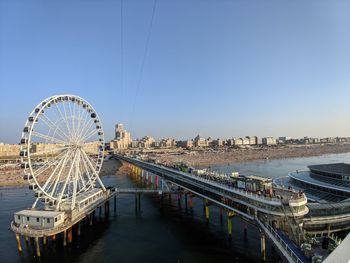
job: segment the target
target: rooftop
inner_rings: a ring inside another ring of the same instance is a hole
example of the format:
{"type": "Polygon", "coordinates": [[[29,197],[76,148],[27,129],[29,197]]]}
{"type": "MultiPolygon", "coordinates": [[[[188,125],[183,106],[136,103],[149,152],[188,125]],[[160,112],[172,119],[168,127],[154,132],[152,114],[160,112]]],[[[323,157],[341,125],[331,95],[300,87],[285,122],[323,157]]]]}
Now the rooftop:
{"type": "Polygon", "coordinates": [[[332,164],[311,165],[307,167],[311,170],[329,173],[344,175],[349,175],[350,177],[350,164],[342,163],[334,163],[332,164]]]}
{"type": "Polygon", "coordinates": [[[350,182],[347,182],[339,180],[328,179],[327,177],[323,176],[319,176],[309,173],[311,172],[305,171],[300,171],[296,172],[293,172],[289,173],[289,176],[294,179],[300,181],[314,185],[325,188],[327,188],[344,192],[349,193],[350,193],[350,182]]]}
{"type": "Polygon", "coordinates": [[[27,210],[22,210],[18,212],[15,213],[15,215],[29,216],[32,217],[55,217],[64,213],[63,211],[57,211],[41,210],[29,209],[25,209],[27,210]]]}

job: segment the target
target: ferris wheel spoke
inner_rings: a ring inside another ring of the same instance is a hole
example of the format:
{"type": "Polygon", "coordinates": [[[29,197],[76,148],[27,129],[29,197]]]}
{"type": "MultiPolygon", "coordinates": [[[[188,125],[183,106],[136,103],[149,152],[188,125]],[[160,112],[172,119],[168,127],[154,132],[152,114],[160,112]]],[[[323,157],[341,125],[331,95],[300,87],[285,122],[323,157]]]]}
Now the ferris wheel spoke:
{"type": "Polygon", "coordinates": [[[58,112],[61,117],[61,118],[64,122],[66,125],[67,131],[69,135],[70,133],[70,129],[67,121],[65,117],[64,117],[62,112],[58,106],[58,105],[55,104],[55,108],[57,112],[58,112]]]}
{"type": "Polygon", "coordinates": [[[55,148],[48,150],[41,151],[32,153],[29,155],[34,156],[40,156],[50,153],[64,150],[70,148],[70,146],[63,146],[55,145],[55,148]]]}
{"type": "Polygon", "coordinates": [[[49,190],[52,185],[52,182],[49,186],[49,182],[50,183],[52,178],[53,178],[56,173],[57,176],[56,172],[61,166],[64,160],[65,160],[65,156],[69,154],[69,149],[65,154],[59,161],[57,165],[55,167],[55,169],[54,169],[45,183],[42,188],[44,192],[45,191],[49,190]],[[45,189],[47,186],[47,190],[45,189]]]}
{"type": "Polygon", "coordinates": [[[32,175],[36,177],[40,175],[49,168],[54,165],[56,165],[56,163],[58,163],[61,157],[62,156],[63,156],[65,152],[63,152],[57,156],[56,159],[53,159],[49,161],[46,161],[43,166],[42,166],[38,169],[33,172],[34,173],[35,171],[35,174],[32,175]]]}
{"type": "Polygon", "coordinates": [[[90,155],[85,152],[86,156],[95,169],[96,169],[97,164],[97,160],[93,159],[90,155]]]}
{"type": "Polygon", "coordinates": [[[104,184],[102,182],[94,168],[87,155],[83,149],[82,152],[84,157],[85,155],[85,159],[86,159],[88,164],[90,167],[94,172],[95,177],[99,183],[103,190],[105,190],[104,184]]]}
{"type": "MultiPolygon", "coordinates": [[[[74,108],[72,112],[71,102],[70,104],[69,102],[68,107],[70,113],[70,117],[72,128],[72,133],[71,135],[74,140],[76,139],[75,121],[75,119],[74,121],[75,115],[73,114],[74,112],[74,108]]],[[[75,106],[75,103],[74,104],[75,106]]]]}
{"type": "MultiPolygon", "coordinates": [[[[88,166],[84,156],[83,155],[82,162],[83,166],[86,172],[86,176],[88,179],[91,186],[93,186],[93,181],[92,183],[91,176],[89,170],[90,168],[88,166]]],[[[92,170],[92,175],[94,172],[94,170],[92,170]]]]}
{"type": "MultiPolygon", "coordinates": [[[[62,106],[65,118],[65,122],[67,123],[68,127],[70,127],[69,123],[66,109],[65,105],[65,101],[64,103],[63,101],[62,106]]],[[[69,136],[70,137],[72,136],[72,132],[71,128],[68,128],[69,136]]]]}
{"type": "MultiPolygon", "coordinates": [[[[89,126],[85,125],[81,130],[80,135],[79,133],[79,138],[83,138],[79,141],[81,142],[85,142],[84,138],[89,131],[91,131],[91,128],[93,124],[93,122],[90,122],[89,126]]],[[[94,128],[92,131],[96,132],[96,131],[94,128]]]]}
{"type": "Polygon", "coordinates": [[[94,129],[89,132],[87,133],[86,131],[85,133],[81,138],[81,142],[83,142],[83,143],[88,141],[89,139],[95,135],[97,135],[97,131],[94,129]]]}
{"type": "Polygon", "coordinates": [[[53,122],[45,115],[43,113],[42,118],[43,121],[50,129],[59,131],[61,133],[56,133],[64,140],[68,140],[69,142],[69,135],[68,135],[64,132],[53,122]]]}
{"type": "Polygon", "coordinates": [[[58,143],[66,144],[66,142],[60,139],[56,138],[55,137],[43,134],[36,131],[32,131],[32,136],[38,137],[43,139],[48,140],[53,142],[58,143]]]}
{"type": "Polygon", "coordinates": [[[51,196],[55,196],[55,193],[57,190],[58,183],[60,182],[61,176],[67,162],[69,156],[70,158],[72,154],[71,151],[68,151],[64,158],[64,160],[60,169],[57,176],[53,187],[50,194],[51,196]]]}
{"type": "Polygon", "coordinates": [[[71,175],[74,165],[76,159],[76,155],[74,155],[73,160],[72,162],[68,173],[64,184],[58,199],[58,204],[56,205],[59,205],[66,190],[67,185],[70,179],[71,179],[71,175]]]}
{"type": "Polygon", "coordinates": [[[82,137],[81,136],[83,132],[87,126],[88,123],[89,125],[89,113],[86,111],[84,111],[81,117],[81,123],[80,128],[78,132],[78,137],[82,137]]]}
{"type": "Polygon", "coordinates": [[[74,209],[75,205],[76,196],[77,192],[77,186],[79,174],[79,169],[80,155],[80,151],[77,151],[76,155],[75,168],[73,182],[73,187],[72,200],[71,209],[74,209]]]}
{"type": "Polygon", "coordinates": [[[82,110],[78,107],[78,122],[77,127],[78,125],[77,130],[77,132],[78,136],[79,136],[81,124],[82,119],[81,112],[82,114],[82,110]]]}

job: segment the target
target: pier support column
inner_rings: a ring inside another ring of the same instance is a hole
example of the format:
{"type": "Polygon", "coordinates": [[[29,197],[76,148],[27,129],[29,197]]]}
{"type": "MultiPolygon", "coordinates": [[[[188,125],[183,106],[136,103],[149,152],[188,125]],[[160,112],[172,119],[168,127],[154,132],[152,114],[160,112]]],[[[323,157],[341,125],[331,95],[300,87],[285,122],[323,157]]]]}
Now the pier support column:
{"type": "Polygon", "coordinates": [[[39,258],[41,256],[40,252],[40,248],[39,239],[38,237],[35,237],[35,241],[36,253],[39,258]]]}
{"type": "Polygon", "coordinates": [[[245,221],[244,230],[244,235],[246,238],[247,234],[247,224],[245,221]]]}
{"type": "Polygon", "coordinates": [[[56,235],[52,235],[51,237],[52,241],[56,241],[56,235]]]}
{"type": "Polygon", "coordinates": [[[116,213],[116,194],[114,197],[114,213],[116,213]]]}
{"type": "Polygon", "coordinates": [[[141,193],[138,193],[138,209],[140,212],[141,208],[141,193]]]}
{"type": "Polygon", "coordinates": [[[159,178],[160,177],[156,176],[156,185],[157,189],[159,185],[159,178]]]}
{"type": "Polygon", "coordinates": [[[89,221],[89,225],[92,226],[93,224],[93,214],[89,214],[91,215],[88,215],[89,221]]]}
{"type": "Polygon", "coordinates": [[[185,205],[186,213],[188,208],[187,201],[187,193],[185,193],[184,197],[185,195],[185,205]]]}
{"type": "Polygon", "coordinates": [[[228,233],[229,239],[232,239],[232,221],[231,217],[227,216],[227,223],[228,233]]]}
{"type": "Polygon", "coordinates": [[[64,230],[63,235],[63,246],[65,247],[67,244],[67,230],[64,230]]]}
{"type": "Polygon", "coordinates": [[[103,216],[102,215],[102,206],[103,205],[99,206],[99,217],[103,216]]]}
{"type": "Polygon", "coordinates": [[[22,252],[21,239],[19,234],[16,234],[16,238],[18,250],[20,252],[22,252]]]}
{"type": "Polygon", "coordinates": [[[232,219],[234,216],[234,212],[230,211],[228,211],[227,214],[227,223],[228,231],[229,239],[232,239],[232,219]]]}
{"type": "Polygon", "coordinates": [[[266,259],[266,247],[265,236],[262,232],[260,236],[261,240],[261,258],[264,262],[266,259]]]}
{"type": "Polygon", "coordinates": [[[181,193],[178,193],[178,199],[177,197],[178,201],[178,206],[181,207],[181,193]]]}
{"type": "Polygon", "coordinates": [[[72,243],[72,228],[71,226],[68,230],[68,234],[67,232],[68,236],[67,234],[68,243],[72,243]]]}
{"type": "Polygon", "coordinates": [[[43,245],[46,246],[47,242],[47,237],[45,236],[43,236],[42,241],[43,241],[43,245]]]}
{"type": "Polygon", "coordinates": [[[220,222],[222,225],[223,221],[223,208],[220,207],[220,222]]]}
{"type": "Polygon", "coordinates": [[[108,217],[109,215],[109,201],[106,201],[105,204],[105,217],[108,217]]]}
{"type": "Polygon", "coordinates": [[[80,236],[81,232],[81,228],[80,223],[79,221],[77,224],[77,236],[80,236]]]}
{"type": "Polygon", "coordinates": [[[205,213],[206,221],[209,222],[209,217],[210,213],[209,206],[207,203],[205,206],[205,213]]]}
{"type": "Polygon", "coordinates": [[[193,195],[194,194],[190,193],[190,199],[189,204],[191,212],[193,208],[193,195]]]}

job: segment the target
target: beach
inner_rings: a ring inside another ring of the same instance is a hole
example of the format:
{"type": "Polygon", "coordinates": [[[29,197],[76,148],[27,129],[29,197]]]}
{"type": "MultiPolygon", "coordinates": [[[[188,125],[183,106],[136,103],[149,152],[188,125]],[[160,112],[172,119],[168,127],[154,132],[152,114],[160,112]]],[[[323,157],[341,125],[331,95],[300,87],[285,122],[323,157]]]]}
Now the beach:
{"type": "Polygon", "coordinates": [[[229,164],[240,163],[258,160],[294,158],[301,157],[319,156],[329,154],[337,154],[350,152],[350,144],[335,144],[333,145],[302,145],[284,146],[262,147],[253,147],[241,149],[231,149],[207,151],[193,151],[181,154],[169,154],[156,156],[157,160],[163,163],[173,164],[178,163],[184,163],[191,166],[198,167],[207,167],[212,165],[229,164]]]}
{"type": "MultiPolygon", "coordinates": [[[[23,170],[17,169],[16,170],[0,171],[0,187],[11,186],[26,186],[28,185],[28,181],[23,179],[23,170]]],[[[116,160],[104,160],[100,173],[100,176],[111,175],[116,175],[118,171],[121,166],[122,165],[120,161],[116,160]]]]}

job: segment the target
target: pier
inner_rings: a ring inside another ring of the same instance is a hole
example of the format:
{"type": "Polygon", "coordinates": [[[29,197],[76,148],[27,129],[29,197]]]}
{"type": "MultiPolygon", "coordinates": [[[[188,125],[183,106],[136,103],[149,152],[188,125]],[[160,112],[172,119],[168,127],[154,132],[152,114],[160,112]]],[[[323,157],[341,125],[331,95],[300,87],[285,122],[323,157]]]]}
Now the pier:
{"type": "Polygon", "coordinates": [[[241,189],[234,188],[219,182],[209,180],[160,165],[125,156],[117,155],[114,157],[124,162],[133,175],[146,178],[159,177],[167,182],[168,185],[173,185],[187,192],[190,196],[190,207],[193,203],[192,197],[195,196],[203,199],[203,207],[206,220],[210,222],[210,205],[215,205],[219,207],[221,220],[223,211],[227,213],[227,230],[229,238],[234,238],[232,231],[232,218],[237,215],[260,230],[261,252],[262,261],[266,259],[266,238],[269,238],[281,257],[287,262],[310,262],[302,256],[302,252],[295,246],[291,240],[298,241],[303,238],[303,233],[299,226],[303,218],[308,212],[306,205],[307,201],[305,195],[299,195],[295,192],[283,189],[274,189],[282,198],[269,197],[248,192],[241,189]],[[272,226],[280,228],[284,228],[294,226],[298,237],[294,233],[289,237],[284,235],[284,240],[272,226]]]}

